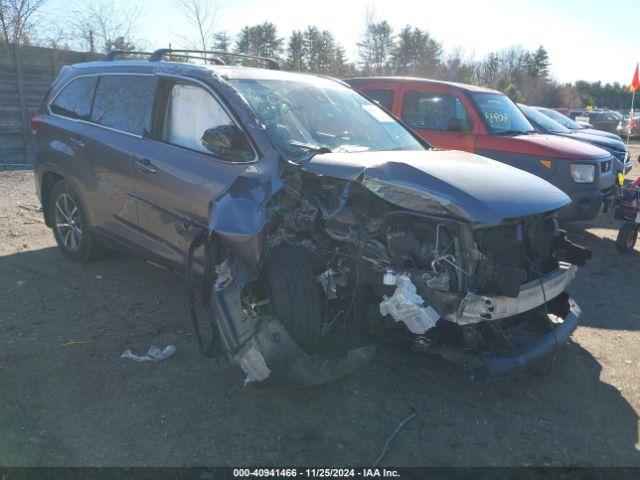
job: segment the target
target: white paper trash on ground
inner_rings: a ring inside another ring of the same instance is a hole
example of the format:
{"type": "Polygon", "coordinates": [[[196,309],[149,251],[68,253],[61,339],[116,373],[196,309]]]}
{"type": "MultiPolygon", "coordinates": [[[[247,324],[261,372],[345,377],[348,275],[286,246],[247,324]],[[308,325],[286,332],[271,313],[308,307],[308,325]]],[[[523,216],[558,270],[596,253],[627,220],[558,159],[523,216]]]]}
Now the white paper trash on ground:
{"type": "Polygon", "coordinates": [[[176,350],[173,345],[168,345],[162,350],[156,346],[151,346],[145,355],[139,356],[132,353],[130,349],[125,350],[120,357],[123,358],[128,358],[140,362],[146,362],[150,361],[157,362],[164,360],[170,357],[175,354],[176,350]]]}

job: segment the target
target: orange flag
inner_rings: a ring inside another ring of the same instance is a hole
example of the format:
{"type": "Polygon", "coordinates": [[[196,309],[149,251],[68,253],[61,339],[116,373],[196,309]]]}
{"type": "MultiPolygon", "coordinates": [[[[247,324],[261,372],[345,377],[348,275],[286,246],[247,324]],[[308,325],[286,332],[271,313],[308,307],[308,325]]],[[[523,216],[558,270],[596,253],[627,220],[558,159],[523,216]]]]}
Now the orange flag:
{"type": "Polygon", "coordinates": [[[632,93],[639,89],[640,87],[640,80],[639,69],[638,64],[637,64],[633,78],[631,85],[629,87],[629,91],[632,93]]]}

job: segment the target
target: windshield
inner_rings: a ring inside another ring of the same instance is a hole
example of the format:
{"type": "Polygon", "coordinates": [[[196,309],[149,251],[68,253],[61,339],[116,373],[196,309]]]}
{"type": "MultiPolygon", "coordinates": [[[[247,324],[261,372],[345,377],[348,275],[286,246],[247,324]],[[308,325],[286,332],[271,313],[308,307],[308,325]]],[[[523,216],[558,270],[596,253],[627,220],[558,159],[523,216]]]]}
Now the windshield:
{"type": "Polygon", "coordinates": [[[497,93],[487,93],[475,92],[470,94],[474,100],[485,121],[485,124],[490,134],[511,134],[532,133],[535,131],[533,127],[517,106],[505,95],[497,93]]]}
{"type": "Polygon", "coordinates": [[[554,133],[570,133],[571,131],[558,122],[550,118],[534,108],[529,106],[520,104],[519,106],[529,121],[535,125],[539,126],[543,131],[554,133]]]}
{"type": "Polygon", "coordinates": [[[576,122],[570,118],[552,109],[546,108],[537,108],[537,110],[552,119],[569,129],[577,130],[586,128],[576,122]]]}
{"type": "Polygon", "coordinates": [[[379,107],[352,90],[336,82],[309,76],[309,79],[294,79],[230,78],[229,82],[242,94],[266,128],[268,133],[288,157],[299,159],[310,152],[335,151],[347,152],[397,150],[424,150],[423,146],[411,133],[379,107]]]}

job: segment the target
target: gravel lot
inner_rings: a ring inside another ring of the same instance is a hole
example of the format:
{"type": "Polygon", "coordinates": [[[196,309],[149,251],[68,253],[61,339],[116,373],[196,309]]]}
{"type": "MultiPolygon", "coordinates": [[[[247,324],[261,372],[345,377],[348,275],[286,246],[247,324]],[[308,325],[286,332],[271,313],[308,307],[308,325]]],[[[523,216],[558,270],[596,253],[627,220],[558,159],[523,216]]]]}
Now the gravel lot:
{"type": "MultiPolygon", "coordinates": [[[[225,359],[211,360],[200,357],[190,330],[182,278],[119,254],[89,266],[70,263],[57,252],[51,232],[44,226],[30,171],[0,172],[0,336],[0,466],[55,465],[127,465],[178,466],[211,464],[304,465],[371,464],[398,423],[414,412],[418,415],[395,439],[382,463],[401,465],[639,465],[640,363],[640,317],[636,296],[640,290],[640,249],[622,256],[613,247],[619,223],[609,217],[570,228],[571,238],[594,250],[594,259],[582,270],[569,290],[583,309],[583,321],[570,343],[560,352],[550,375],[528,374],[520,378],[486,385],[474,383],[461,371],[446,362],[389,346],[381,348],[374,362],[353,375],[327,386],[295,391],[263,391],[243,386],[239,373],[225,359]],[[159,364],[141,364],[118,357],[128,347],[141,354],[151,345],[175,344],[178,354],[159,364]]],[[[633,146],[634,159],[640,154],[640,145],[633,146]]],[[[640,166],[636,164],[632,177],[640,176],[640,166]]]]}

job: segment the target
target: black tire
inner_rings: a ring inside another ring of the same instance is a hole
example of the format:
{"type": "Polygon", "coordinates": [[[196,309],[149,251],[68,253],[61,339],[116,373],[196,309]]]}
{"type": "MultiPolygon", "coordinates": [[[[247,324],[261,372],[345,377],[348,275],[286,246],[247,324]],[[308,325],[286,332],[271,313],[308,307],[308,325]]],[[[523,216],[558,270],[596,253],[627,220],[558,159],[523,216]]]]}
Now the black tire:
{"type": "Polygon", "coordinates": [[[638,225],[631,223],[625,223],[620,229],[616,241],[616,247],[619,252],[625,253],[633,249],[637,240],[638,234],[638,225]]]}
{"type": "Polygon", "coordinates": [[[59,248],[63,255],[73,261],[80,262],[88,262],[101,257],[104,251],[103,247],[94,236],[78,195],[67,180],[59,180],[53,187],[49,196],[48,208],[50,217],[52,219],[54,236],[59,248]],[[72,216],[73,222],[72,227],[64,227],[58,225],[65,225],[68,218],[60,209],[60,205],[73,205],[66,213],[74,212],[72,216]],[[79,229],[80,235],[76,234],[79,229]],[[76,211],[72,210],[75,206],[76,211]]]}
{"type": "Polygon", "coordinates": [[[322,314],[320,292],[309,256],[301,249],[286,245],[281,245],[270,251],[265,264],[264,273],[265,285],[273,313],[284,325],[292,337],[304,351],[311,352],[317,344],[321,336],[322,322],[322,314]]]}

